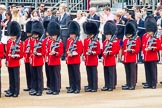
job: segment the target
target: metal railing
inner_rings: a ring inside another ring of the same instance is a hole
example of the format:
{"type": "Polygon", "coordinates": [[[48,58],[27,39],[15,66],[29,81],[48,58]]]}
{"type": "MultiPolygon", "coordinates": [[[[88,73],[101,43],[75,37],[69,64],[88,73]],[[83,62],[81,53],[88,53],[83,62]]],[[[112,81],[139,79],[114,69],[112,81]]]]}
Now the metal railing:
{"type": "Polygon", "coordinates": [[[134,6],[138,6],[145,7],[143,6],[148,7],[149,7],[150,10],[154,11],[157,7],[157,3],[161,2],[159,1],[161,0],[116,0],[116,2],[112,2],[112,7],[113,5],[113,4],[118,3],[120,3],[122,6],[123,9],[125,7],[130,8],[134,6]]]}
{"type": "Polygon", "coordinates": [[[67,10],[69,10],[71,12],[79,10],[87,10],[87,4],[86,6],[87,0],[0,0],[0,3],[2,3],[6,5],[7,6],[13,4],[24,4],[25,7],[29,7],[36,8],[38,7],[38,4],[43,3],[47,4],[45,6],[45,8],[52,7],[55,11],[58,10],[59,7],[61,3],[66,3],[67,5],[67,10]]]}
{"type": "Polygon", "coordinates": [[[83,7],[84,3],[83,5],[83,0],[71,0],[71,3],[68,4],[70,4],[69,8],[69,12],[71,12],[75,10],[75,11],[79,10],[83,10],[84,11],[83,7]]]}

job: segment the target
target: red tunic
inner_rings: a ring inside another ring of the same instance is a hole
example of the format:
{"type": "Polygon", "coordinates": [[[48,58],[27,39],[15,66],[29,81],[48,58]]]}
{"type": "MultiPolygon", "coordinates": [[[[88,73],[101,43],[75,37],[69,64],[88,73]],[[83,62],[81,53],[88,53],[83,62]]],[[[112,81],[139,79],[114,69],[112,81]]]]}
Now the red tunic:
{"type": "Polygon", "coordinates": [[[16,44],[14,40],[13,42],[10,38],[7,42],[6,52],[6,56],[7,66],[10,67],[16,67],[20,66],[20,60],[23,56],[23,43],[20,41],[18,45],[19,45],[19,48],[17,48],[21,51],[19,52],[14,53],[20,56],[15,58],[14,58],[8,55],[12,54],[11,47],[16,44]]]}
{"type": "MultiPolygon", "coordinates": [[[[80,57],[83,51],[83,45],[81,40],[78,40],[76,43],[75,49],[76,48],[75,52],[77,52],[77,55],[71,56],[68,55],[68,53],[66,53],[66,63],[69,64],[80,64],[81,62],[80,57]]],[[[69,48],[72,44],[73,46],[74,40],[72,39],[68,39],[67,42],[66,48],[66,52],[70,51],[69,50],[69,48]]]]}
{"type": "Polygon", "coordinates": [[[52,49],[51,48],[52,45],[56,43],[54,42],[56,41],[50,40],[48,42],[48,55],[47,53],[48,59],[48,65],[51,66],[60,65],[61,64],[60,59],[60,58],[63,53],[63,43],[64,42],[60,41],[58,47],[59,45],[59,47],[55,49],[55,53],[56,52],[58,53],[54,55],[49,55],[49,53],[50,53],[52,49]]]}
{"type": "Polygon", "coordinates": [[[155,47],[153,50],[147,50],[147,49],[149,45],[149,41],[148,43],[149,39],[153,38],[147,34],[144,34],[142,38],[142,52],[143,50],[144,61],[157,61],[158,59],[158,51],[160,50],[160,46],[161,47],[159,38],[156,38],[155,42],[157,43],[152,45],[152,46],[155,47]]]}
{"type": "Polygon", "coordinates": [[[4,45],[1,41],[0,44],[0,68],[2,65],[1,60],[4,56],[4,45]]]}
{"type": "Polygon", "coordinates": [[[84,40],[84,49],[83,50],[85,58],[85,65],[88,66],[97,66],[98,64],[98,55],[99,55],[101,51],[100,48],[100,44],[98,40],[96,40],[96,45],[95,43],[96,48],[93,48],[92,51],[97,52],[95,54],[87,55],[86,52],[87,54],[89,47],[90,42],[91,44],[91,39],[87,38],[84,40]]]}
{"type": "Polygon", "coordinates": [[[140,50],[140,42],[141,44],[140,39],[138,36],[134,41],[133,44],[136,44],[136,46],[132,46],[131,49],[135,49],[131,52],[124,51],[127,49],[127,44],[130,40],[127,38],[124,40],[122,52],[123,60],[124,64],[125,63],[137,62],[137,57],[139,56],[137,56],[140,50]]]}
{"type": "Polygon", "coordinates": [[[40,46],[42,47],[37,49],[37,53],[39,53],[42,55],[38,55],[40,56],[34,54],[34,48],[35,50],[34,45],[39,42],[37,41],[39,40],[33,39],[34,40],[30,42],[31,44],[31,48],[30,52],[31,58],[30,64],[33,66],[43,66],[44,62],[44,58],[46,53],[46,46],[45,42],[42,41],[41,45],[40,46]]]}
{"type": "Polygon", "coordinates": [[[120,49],[120,46],[119,41],[117,38],[116,40],[112,42],[112,48],[108,49],[109,51],[113,51],[111,52],[107,55],[103,54],[105,49],[106,44],[109,43],[109,40],[105,40],[103,43],[103,49],[102,53],[103,57],[103,65],[106,66],[115,66],[116,64],[116,53],[117,55],[120,49]]]}
{"type": "Polygon", "coordinates": [[[30,41],[34,39],[30,37],[31,38],[27,38],[24,42],[24,49],[23,47],[24,51],[23,50],[24,53],[24,62],[26,63],[30,63],[30,47],[31,49],[30,41]],[[28,52],[29,52],[29,53],[28,54],[28,52]]]}

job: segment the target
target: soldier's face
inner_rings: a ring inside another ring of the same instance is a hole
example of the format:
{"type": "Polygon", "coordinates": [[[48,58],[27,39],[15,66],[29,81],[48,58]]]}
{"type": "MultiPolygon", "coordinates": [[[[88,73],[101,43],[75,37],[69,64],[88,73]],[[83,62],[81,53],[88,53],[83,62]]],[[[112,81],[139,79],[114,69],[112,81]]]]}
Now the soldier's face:
{"type": "Polygon", "coordinates": [[[154,34],[154,32],[150,31],[147,33],[151,36],[155,35],[154,34]]]}
{"type": "Polygon", "coordinates": [[[33,34],[33,38],[36,39],[40,36],[37,34],[33,34]]]}
{"type": "Polygon", "coordinates": [[[12,41],[16,40],[16,36],[10,36],[11,40],[14,40],[12,41]]]}
{"type": "Polygon", "coordinates": [[[57,38],[57,35],[53,35],[52,38],[54,40],[58,39],[57,38]]]}
{"type": "Polygon", "coordinates": [[[107,34],[106,37],[106,39],[110,40],[110,39],[112,36],[113,35],[107,34]]]}
{"type": "Polygon", "coordinates": [[[32,33],[27,33],[27,36],[30,37],[32,36],[32,33]]]}
{"type": "Polygon", "coordinates": [[[73,39],[76,37],[76,34],[70,34],[70,38],[73,39]]]}

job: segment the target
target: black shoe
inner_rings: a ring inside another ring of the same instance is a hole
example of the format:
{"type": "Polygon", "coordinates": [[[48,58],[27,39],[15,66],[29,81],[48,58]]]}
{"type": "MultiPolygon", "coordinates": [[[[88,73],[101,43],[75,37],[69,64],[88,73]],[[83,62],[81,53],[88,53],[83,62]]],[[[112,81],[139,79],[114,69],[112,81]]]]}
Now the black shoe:
{"type": "Polygon", "coordinates": [[[121,88],[126,87],[129,85],[125,84],[121,86],[123,87],[121,88]]]}
{"type": "Polygon", "coordinates": [[[74,90],[73,89],[69,89],[68,91],[67,89],[67,93],[74,93],[74,90]]]}
{"type": "Polygon", "coordinates": [[[36,91],[34,89],[30,89],[29,93],[36,91]]]}
{"type": "Polygon", "coordinates": [[[106,87],[104,87],[100,90],[103,91],[107,91],[109,89],[106,87]]]}
{"type": "Polygon", "coordinates": [[[42,96],[42,92],[38,92],[37,91],[36,96],[42,96]]]}
{"type": "Polygon", "coordinates": [[[152,89],[156,89],[156,86],[152,86],[152,89]]]}
{"type": "Polygon", "coordinates": [[[93,90],[89,88],[87,88],[86,87],[85,92],[91,92],[93,90]]]}
{"type": "Polygon", "coordinates": [[[123,85],[122,90],[129,90],[129,86],[124,86],[123,85]]]}
{"type": "Polygon", "coordinates": [[[150,84],[146,83],[142,83],[143,86],[148,86],[150,84]]]}
{"type": "Polygon", "coordinates": [[[162,82],[159,83],[162,84],[162,82]]]}
{"type": "Polygon", "coordinates": [[[30,92],[29,91],[29,95],[36,95],[38,93],[34,90],[30,92]]]}
{"type": "Polygon", "coordinates": [[[55,92],[57,91],[53,92],[53,95],[59,95],[59,92],[55,92]]]}
{"type": "Polygon", "coordinates": [[[93,89],[92,88],[91,92],[97,92],[97,90],[93,89]]]}
{"type": "Polygon", "coordinates": [[[7,93],[10,92],[10,89],[6,90],[3,92],[7,93]]]}
{"type": "Polygon", "coordinates": [[[80,90],[76,90],[75,89],[74,94],[76,94],[80,93],[80,90]]]}
{"type": "Polygon", "coordinates": [[[129,87],[129,90],[135,90],[135,88],[136,87],[133,86],[129,87]]]}
{"type": "Polygon", "coordinates": [[[23,89],[23,91],[30,91],[30,89],[28,87],[27,89],[23,89]]]}
{"type": "Polygon", "coordinates": [[[53,91],[51,90],[49,90],[45,93],[48,94],[53,94],[53,91]]]}
{"type": "Polygon", "coordinates": [[[13,94],[13,97],[18,97],[18,94],[13,94]]]}
{"type": "Polygon", "coordinates": [[[67,90],[73,89],[70,87],[66,87],[66,91],[67,90]]]}
{"type": "Polygon", "coordinates": [[[152,88],[152,87],[148,85],[146,87],[144,84],[143,88],[145,89],[152,88]]]}
{"type": "Polygon", "coordinates": [[[108,91],[113,91],[113,88],[108,88],[108,91]]]}
{"type": "Polygon", "coordinates": [[[12,97],[13,95],[13,93],[7,93],[6,92],[5,97],[12,97]]]}

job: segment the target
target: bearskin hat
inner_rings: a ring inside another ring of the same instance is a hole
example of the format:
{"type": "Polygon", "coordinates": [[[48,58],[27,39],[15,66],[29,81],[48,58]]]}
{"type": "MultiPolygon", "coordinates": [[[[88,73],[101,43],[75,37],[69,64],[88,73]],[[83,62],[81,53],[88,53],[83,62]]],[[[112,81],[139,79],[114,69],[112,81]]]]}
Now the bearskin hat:
{"type": "Polygon", "coordinates": [[[156,21],[154,17],[148,16],[145,21],[144,25],[146,29],[146,32],[153,31],[155,33],[157,30],[157,25],[156,21]]]}
{"type": "Polygon", "coordinates": [[[115,22],[110,20],[109,22],[108,20],[104,26],[104,35],[109,34],[114,35],[116,31],[116,27],[117,29],[115,22]]]}
{"type": "Polygon", "coordinates": [[[94,35],[98,34],[99,31],[97,26],[96,23],[92,22],[85,22],[83,25],[83,27],[85,34],[94,34],[94,35]]]}
{"type": "Polygon", "coordinates": [[[48,32],[50,36],[56,35],[59,36],[60,34],[60,26],[58,25],[59,24],[54,21],[52,21],[48,24],[47,31],[48,32]]]}
{"type": "Polygon", "coordinates": [[[50,21],[44,21],[43,24],[45,31],[47,31],[47,28],[50,21]]]}
{"type": "Polygon", "coordinates": [[[79,24],[75,21],[71,21],[69,24],[69,34],[77,34],[75,35],[80,36],[80,28],[79,24]]]}
{"type": "Polygon", "coordinates": [[[32,29],[32,24],[33,22],[32,21],[28,21],[26,24],[26,33],[31,33],[32,29]]]}
{"type": "Polygon", "coordinates": [[[42,36],[43,32],[44,34],[44,29],[43,24],[39,21],[34,21],[32,25],[32,34],[39,34],[39,36],[42,36]]]}
{"type": "Polygon", "coordinates": [[[137,23],[133,20],[131,20],[127,22],[125,29],[125,34],[132,34],[133,36],[136,35],[137,27],[137,23]]]}
{"type": "Polygon", "coordinates": [[[10,22],[8,27],[7,28],[7,29],[9,36],[17,36],[17,37],[21,35],[21,28],[18,22],[14,21],[10,22]]]}

